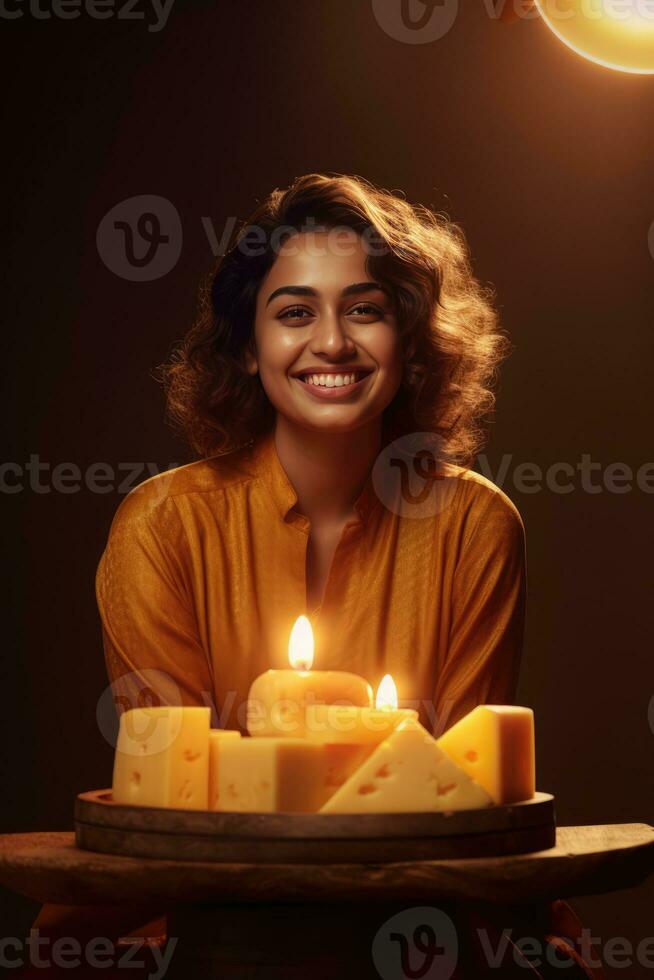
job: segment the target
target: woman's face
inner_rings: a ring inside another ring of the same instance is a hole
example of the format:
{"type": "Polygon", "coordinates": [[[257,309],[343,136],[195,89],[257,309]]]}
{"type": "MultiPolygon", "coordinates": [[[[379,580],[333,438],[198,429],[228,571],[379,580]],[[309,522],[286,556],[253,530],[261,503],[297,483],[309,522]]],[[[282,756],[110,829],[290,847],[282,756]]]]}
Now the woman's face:
{"type": "Polygon", "coordinates": [[[318,430],[345,431],[355,429],[380,416],[398,390],[403,375],[398,330],[391,297],[366,272],[366,250],[359,236],[342,230],[298,233],[287,240],[261,285],[257,298],[254,336],[256,351],[246,359],[249,372],[258,371],[265,391],[276,411],[293,423],[318,430]]]}

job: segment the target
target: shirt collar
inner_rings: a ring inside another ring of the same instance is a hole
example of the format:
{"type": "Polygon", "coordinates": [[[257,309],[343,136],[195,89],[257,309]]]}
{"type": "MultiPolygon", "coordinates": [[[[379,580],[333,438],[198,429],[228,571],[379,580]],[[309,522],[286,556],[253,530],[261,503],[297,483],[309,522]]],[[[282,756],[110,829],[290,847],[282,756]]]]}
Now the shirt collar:
{"type": "MultiPolygon", "coordinates": [[[[309,521],[305,516],[294,510],[298,499],[297,494],[281,463],[275,445],[274,430],[255,441],[250,452],[256,475],[265,484],[282,519],[287,523],[292,523],[298,526],[308,527],[309,521]]],[[[370,472],[362,490],[353,505],[360,519],[351,523],[366,523],[380,502],[373,485],[372,475],[370,472]]]]}

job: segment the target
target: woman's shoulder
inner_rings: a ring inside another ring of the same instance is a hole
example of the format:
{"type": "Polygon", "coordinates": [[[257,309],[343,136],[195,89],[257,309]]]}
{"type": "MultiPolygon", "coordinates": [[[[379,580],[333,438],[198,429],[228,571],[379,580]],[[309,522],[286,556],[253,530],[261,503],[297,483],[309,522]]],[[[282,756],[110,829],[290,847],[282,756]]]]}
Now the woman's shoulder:
{"type": "Polygon", "coordinates": [[[460,521],[469,527],[493,524],[497,530],[513,531],[523,537],[525,532],[522,516],[515,503],[503,489],[489,478],[474,470],[460,466],[450,465],[447,469],[448,475],[455,480],[458,491],[458,505],[456,512],[460,521]]]}
{"type": "Polygon", "coordinates": [[[119,504],[112,521],[112,532],[122,525],[128,525],[132,528],[161,521],[169,522],[171,514],[176,511],[176,502],[183,498],[188,499],[199,498],[209,493],[224,491],[250,482],[256,475],[251,466],[249,445],[225,454],[212,456],[167,469],[148,478],[132,489],[119,504]]]}

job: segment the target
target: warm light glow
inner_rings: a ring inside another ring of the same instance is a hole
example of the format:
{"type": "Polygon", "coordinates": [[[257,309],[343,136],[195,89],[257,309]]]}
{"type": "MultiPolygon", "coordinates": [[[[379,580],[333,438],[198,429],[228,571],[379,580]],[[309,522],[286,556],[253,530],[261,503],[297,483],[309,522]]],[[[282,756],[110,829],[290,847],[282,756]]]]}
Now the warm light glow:
{"type": "Polygon", "coordinates": [[[397,690],[393,678],[390,674],[386,674],[381,681],[376,694],[376,708],[397,709],[398,703],[397,690]]]}
{"type": "Polygon", "coordinates": [[[537,8],[550,29],[567,45],[580,55],[605,67],[632,73],[650,74],[654,72],[654,0],[535,0],[537,8]]]}
{"type": "Polygon", "coordinates": [[[309,619],[304,615],[300,615],[296,621],[291,631],[289,642],[289,662],[294,669],[307,671],[311,669],[314,656],[314,641],[312,628],[309,619]]]}

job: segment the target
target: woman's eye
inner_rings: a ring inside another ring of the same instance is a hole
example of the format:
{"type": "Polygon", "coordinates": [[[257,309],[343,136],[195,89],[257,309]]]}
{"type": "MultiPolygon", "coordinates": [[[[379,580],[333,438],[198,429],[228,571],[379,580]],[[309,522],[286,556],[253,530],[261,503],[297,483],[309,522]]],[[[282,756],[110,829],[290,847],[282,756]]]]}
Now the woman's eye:
{"type": "Polygon", "coordinates": [[[306,318],[298,314],[307,314],[307,316],[311,316],[311,313],[305,309],[300,307],[295,307],[286,310],[279,314],[279,319],[293,319],[298,320],[306,318]]]}
{"type": "Polygon", "coordinates": [[[352,313],[359,313],[359,315],[372,315],[380,317],[382,314],[380,310],[376,307],[370,304],[362,303],[359,304],[350,311],[352,313]]]}

